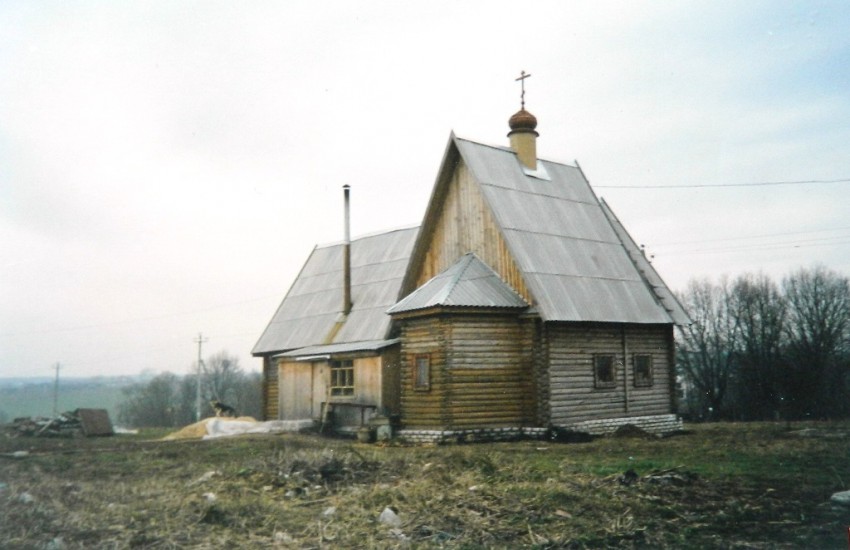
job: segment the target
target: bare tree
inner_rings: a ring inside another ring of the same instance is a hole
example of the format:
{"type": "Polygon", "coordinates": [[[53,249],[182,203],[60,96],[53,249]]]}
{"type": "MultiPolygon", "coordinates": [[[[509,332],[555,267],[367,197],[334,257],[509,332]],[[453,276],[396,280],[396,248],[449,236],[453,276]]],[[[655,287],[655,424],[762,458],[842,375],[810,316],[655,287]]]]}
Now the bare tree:
{"type": "Polygon", "coordinates": [[[782,410],[784,401],[781,381],[783,366],[784,325],[786,316],[785,301],[775,283],[764,274],[755,275],[747,274],[737,277],[731,287],[729,297],[729,312],[736,330],[733,352],[737,355],[738,371],[735,395],[742,416],[749,419],[770,418],[782,410]]]}
{"type": "Polygon", "coordinates": [[[788,317],[787,330],[789,358],[791,362],[786,383],[795,413],[799,416],[811,416],[823,417],[848,413],[848,396],[847,377],[850,372],[847,361],[850,332],[850,280],[820,265],[812,269],[802,269],[783,279],[783,288],[788,304],[788,317]]]}
{"type": "Polygon", "coordinates": [[[683,294],[679,298],[691,317],[692,323],[680,329],[679,349],[677,353],[679,367],[695,398],[691,402],[697,409],[693,413],[706,418],[717,418],[723,414],[731,376],[734,370],[734,344],[736,328],[729,312],[729,296],[728,285],[725,280],[718,287],[707,280],[692,280],[683,294]]]}
{"type": "Polygon", "coordinates": [[[243,372],[237,357],[229,355],[227,351],[220,351],[207,359],[203,366],[203,385],[207,400],[218,400],[234,406],[241,405],[237,401],[238,386],[243,377],[243,372]]]}
{"type": "Polygon", "coordinates": [[[176,375],[167,372],[156,376],[146,383],[137,383],[123,389],[126,399],[119,407],[119,421],[123,424],[135,427],[167,427],[176,425],[175,412],[179,406],[179,402],[177,390],[179,379],[176,375]]]}

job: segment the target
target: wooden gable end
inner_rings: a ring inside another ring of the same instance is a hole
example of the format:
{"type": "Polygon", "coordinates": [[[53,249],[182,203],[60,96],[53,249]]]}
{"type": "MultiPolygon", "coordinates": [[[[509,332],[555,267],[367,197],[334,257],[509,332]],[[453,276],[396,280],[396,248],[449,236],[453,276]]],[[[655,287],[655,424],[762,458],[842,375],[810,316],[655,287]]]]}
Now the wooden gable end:
{"type": "Polygon", "coordinates": [[[421,236],[422,241],[413,262],[412,287],[404,289],[409,293],[424,284],[432,278],[447,269],[466,253],[473,252],[529,303],[533,304],[532,298],[491,211],[470,171],[462,159],[458,158],[453,170],[433,195],[421,236]]]}

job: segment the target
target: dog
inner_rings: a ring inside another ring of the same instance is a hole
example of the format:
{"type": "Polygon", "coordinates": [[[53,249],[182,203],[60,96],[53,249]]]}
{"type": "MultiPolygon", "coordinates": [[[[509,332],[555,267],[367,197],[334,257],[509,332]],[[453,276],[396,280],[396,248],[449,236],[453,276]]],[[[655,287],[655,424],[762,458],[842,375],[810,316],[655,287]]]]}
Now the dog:
{"type": "Polygon", "coordinates": [[[210,404],[213,409],[215,413],[216,417],[229,417],[233,418],[237,417],[237,414],[235,408],[216,400],[211,400],[210,404]]]}

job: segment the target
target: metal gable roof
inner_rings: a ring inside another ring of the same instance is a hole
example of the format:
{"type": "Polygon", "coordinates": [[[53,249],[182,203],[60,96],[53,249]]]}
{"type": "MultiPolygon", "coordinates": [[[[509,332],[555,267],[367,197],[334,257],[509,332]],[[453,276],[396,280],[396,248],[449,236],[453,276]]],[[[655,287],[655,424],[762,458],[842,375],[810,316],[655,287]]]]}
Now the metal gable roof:
{"type": "Polygon", "coordinates": [[[529,304],[499,277],[495,271],[484,263],[474,253],[468,253],[447,269],[430,280],[388,310],[389,314],[399,313],[439,306],[460,307],[508,308],[525,309],[529,304]]]}
{"type": "Polygon", "coordinates": [[[405,274],[418,228],[407,228],[356,239],[351,242],[352,310],[331,342],[325,341],[341,316],[340,312],[343,299],[342,243],[315,248],[252,351],[255,356],[324,344],[384,340],[389,333],[391,318],[384,312],[398,300],[402,278],[405,274]]]}
{"type": "Polygon", "coordinates": [[[638,258],[629,247],[637,248],[607,206],[603,207],[578,167],[546,161],[538,161],[550,178],[542,179],[526,175],[512,150],[454,138],[454,143],[482,192],[544,320],[645,323],[686,323],[687,316],[659,276],[640,253],[638,258]]]}

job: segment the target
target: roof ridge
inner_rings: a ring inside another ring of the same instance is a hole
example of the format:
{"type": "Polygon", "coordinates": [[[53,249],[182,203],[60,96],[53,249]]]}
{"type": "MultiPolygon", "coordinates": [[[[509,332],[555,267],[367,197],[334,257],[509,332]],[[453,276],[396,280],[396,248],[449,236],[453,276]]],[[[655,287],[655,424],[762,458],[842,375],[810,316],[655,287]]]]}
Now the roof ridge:
{"type": "Polygon", "coordinates": [[[441,302],[447,299],[452,293],[459,283],[463,275],[469,267],[476,256],[473,252],[468,252],[454,264],[459,266],[457,273],[453,275],[451,280],[446,286],[439,300],[441,302]],[[462,265],[464,261],[466,265],[462,265]]]}
{"type": "MultiPolygon", "coordinates": [[[[454,135],[455,139],[476,145],[493,149],[512,154],[516,152],[509,146],[503,146],[480,142],[475,140],[454,135]]],[[[578,164],[576,160],[572,161],[576,164],[570,164],[566,162],[542,158],[538,158],[538,162],[544,162],[550,164],[570,167],[573,168],[578,168],[578,164]]]]}
{"type": "MultiPolygon", "coordinates": [[[[351,243],[371,238],[375,238],[396,232],[407,231],[420,228],[420,224],[414,224],[412,225],[403,226],[385,230],[381,230],[367,233],[351,239],[351,243]]],[[[314,246],[319,249],[328,248],[345,244],[345,241],[332,241],[325,243],[320,243],[314,246]]]]}

